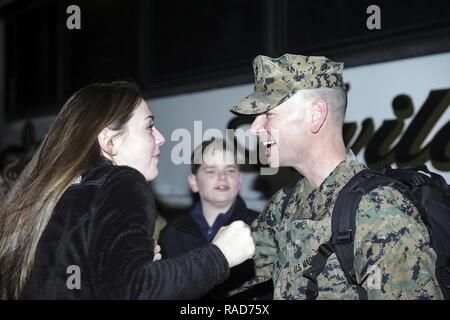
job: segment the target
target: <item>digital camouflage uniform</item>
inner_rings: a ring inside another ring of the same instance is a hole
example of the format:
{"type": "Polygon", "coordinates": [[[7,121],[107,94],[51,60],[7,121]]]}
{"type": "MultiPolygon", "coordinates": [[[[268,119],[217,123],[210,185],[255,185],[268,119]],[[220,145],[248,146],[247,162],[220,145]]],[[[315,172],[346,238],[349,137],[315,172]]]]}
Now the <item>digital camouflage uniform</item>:
{"type": "MultiPolygon", "coordinates": [[[[381,187],[362,197],[356,216],[355,251],[355,266],[358,282],[367,290],[369,299],[442,299],[442,294],[435,278],[435,252],[431,249],[427,230],[420,218],[417,209],[398,191],[389,187],[381,187]]],[[[329,240],[331,236],[331,216],[338,193],[353,176],[365,167],[357,161],[352,151],[348,151],[346,159],[337,166],[318,188],[314,188],[306,179],[300,178],[284,212],[281,212],[286,195],[282,189],[272,197],[266,209],[252,225],[252,232],[256,245],[255,263],[256,267],[256,278],[241,288],[241,290],[255,284],[272,278],[274,283],[274,299],[306,299],[307,280],[303,275],[304,270],[310,266],[311,259],[317,252],[319,245],[329,240]]],[[[345,90],[342,73],[343,63],[331,61],[325,57],[286,54],[278,58],[263,56],[256,57],[253,62],[255,77],[254,91],[237,105],[230,109],[233,113],[244,115],[258,115],[276,107],[300,90],[309,89],[331,88],[345,90]]],[[[349,285],[336,257],[333,253],[328,259],[324,270],[317,278],[319,290],[318,299],[359,299],[354,285],[349,285]]]]}
{"type": "MultiPolygon", "coordinates": [[[[362,198],[356,215],[355,254],[355,266],[358,280],[368,292],[368,299],[443,299],[434,275],[436,255],[430,246],[427,230],[421,220],[415,207],[398,191],[388,186],[374,190],[362,198]],[[380,277],[378,282],[374,281],[374,277],[380,277]]],[[[307,280],[302,275],[320,245],[331,238],[331,215],[338,193],[354,174],[362,170],[364,166],[358,162],[352,152],[348,151],[346,159],[337,166],[318,188],[314,188],[306,179],[300,178],[286,208],[286,212],[281,212],[285,196],[282,189],[271,198],[266,210],[252,225],[252,232],[256,245],[255,265],[257,279],[250,284],[254,284],[273,278],[274,285],[274,299],[305,299],[307,280]]],[[[337,259],[336,254],[331,254],[321,275],[317,278],[319,289],[318,299],[358,299],[358,295],[353,285],[349,285],[337,259]]]]}

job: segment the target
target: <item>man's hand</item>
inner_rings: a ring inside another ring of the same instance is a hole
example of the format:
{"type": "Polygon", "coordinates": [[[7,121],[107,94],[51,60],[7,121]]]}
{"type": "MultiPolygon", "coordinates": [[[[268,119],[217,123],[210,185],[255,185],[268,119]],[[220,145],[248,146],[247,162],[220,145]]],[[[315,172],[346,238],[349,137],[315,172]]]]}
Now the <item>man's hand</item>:
{"type": "Polygon", "coordinates": [[[249,226],[240,220],[234,222],[227,226],[220,229],[211,243],[215,245],[220,249],[228,261],[230,268],[239,264],[252,257],[255,253],[255,245],[251,235],[249,226]]]}

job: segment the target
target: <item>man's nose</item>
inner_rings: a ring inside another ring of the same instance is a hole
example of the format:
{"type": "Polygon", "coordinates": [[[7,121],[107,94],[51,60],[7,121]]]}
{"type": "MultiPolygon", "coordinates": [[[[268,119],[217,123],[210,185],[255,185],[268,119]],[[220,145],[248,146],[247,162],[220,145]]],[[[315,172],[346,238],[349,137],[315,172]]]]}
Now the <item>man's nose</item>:
{"type": "Polygon", "coordinates": [[[224,171],[219,171],[219,177],[218,175],[219,180],[226,180],[227,176],[227,173],[224,171]]]}

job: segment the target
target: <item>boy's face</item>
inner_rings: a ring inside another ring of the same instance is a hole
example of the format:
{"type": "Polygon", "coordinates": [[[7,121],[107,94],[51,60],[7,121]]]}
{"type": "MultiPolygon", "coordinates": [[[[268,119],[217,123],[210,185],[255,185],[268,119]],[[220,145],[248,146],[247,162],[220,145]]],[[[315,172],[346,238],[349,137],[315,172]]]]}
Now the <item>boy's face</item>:
{"type": "Polygon", "coordinates": [[[198,192],[202,202],[208,202],[213,205],[223,207],[233,203],[242,185],[242,178],[238,167],[235,161],[233,152],[223,150],[219,148],[207,147],[204,153],[202,163],[196,175],[190,174],[188,180],[191,189],[194,193],[198,192]]]}

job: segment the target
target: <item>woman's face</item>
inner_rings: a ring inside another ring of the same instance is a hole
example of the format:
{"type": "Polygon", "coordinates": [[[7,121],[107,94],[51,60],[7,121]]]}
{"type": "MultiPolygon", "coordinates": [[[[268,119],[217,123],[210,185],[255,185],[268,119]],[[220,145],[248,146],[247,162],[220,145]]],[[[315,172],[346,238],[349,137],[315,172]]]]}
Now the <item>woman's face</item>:
{"type": "Polygon", "coordinates": [[[164,144],[165,140],[161,133],[156,129],[154,116],[146,102],[143,100],[134,111],[132,116],[126,125],[124,133],[115,139],[113,143],[117,146],[116,153],[112,158],[115,164],[120,165],[125,165],[134,168],[143,174],[148,181],[153,180],[158,174],[158,164],[160,151],[160,147],[164,144]]]}

